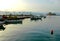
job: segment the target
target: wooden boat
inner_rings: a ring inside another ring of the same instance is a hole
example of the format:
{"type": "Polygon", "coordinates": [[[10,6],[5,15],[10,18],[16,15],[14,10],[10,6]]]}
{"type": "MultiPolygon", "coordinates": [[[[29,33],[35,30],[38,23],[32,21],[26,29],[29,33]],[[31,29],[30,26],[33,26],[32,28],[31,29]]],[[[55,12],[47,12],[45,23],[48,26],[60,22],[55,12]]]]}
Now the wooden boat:
{"type": "Polygon", "coordinates": [[[30,20],[36,20],[41,19],[41,17],[35,16],[34,16],[30,18],[32,19],[30,20]]]}
{"type": "Polygon", "coordinates": [[[14,24],[21,23],[22,25],[22,20],[5,20],[5,24],[14,24]]]}

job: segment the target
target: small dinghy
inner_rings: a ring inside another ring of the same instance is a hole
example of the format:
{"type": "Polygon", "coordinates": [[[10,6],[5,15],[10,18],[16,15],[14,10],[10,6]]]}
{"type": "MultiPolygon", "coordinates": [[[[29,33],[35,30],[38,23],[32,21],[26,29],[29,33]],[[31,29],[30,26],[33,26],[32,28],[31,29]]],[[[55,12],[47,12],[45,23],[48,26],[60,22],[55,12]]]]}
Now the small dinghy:
{"type": "Polygon", "coordinates": [[[5,27],[2,25],[0,25],[0,30],[5,30],[5,27]]]}
{"type": "Polygon", "coordinates": [[[53,35],[53,30],[51,30],[51,35],[53,35]]]}

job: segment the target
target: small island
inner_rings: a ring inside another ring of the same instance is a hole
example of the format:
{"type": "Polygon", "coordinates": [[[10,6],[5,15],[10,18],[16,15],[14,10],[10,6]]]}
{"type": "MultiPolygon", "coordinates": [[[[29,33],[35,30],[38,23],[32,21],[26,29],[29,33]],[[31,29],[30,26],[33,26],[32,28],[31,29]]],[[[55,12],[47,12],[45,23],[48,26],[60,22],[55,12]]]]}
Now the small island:
{"type": "Polygon", "coordinates": [[[55,13],[49,12],[47,15],[51,16],[52,15],[57,15],[55,13]]]}

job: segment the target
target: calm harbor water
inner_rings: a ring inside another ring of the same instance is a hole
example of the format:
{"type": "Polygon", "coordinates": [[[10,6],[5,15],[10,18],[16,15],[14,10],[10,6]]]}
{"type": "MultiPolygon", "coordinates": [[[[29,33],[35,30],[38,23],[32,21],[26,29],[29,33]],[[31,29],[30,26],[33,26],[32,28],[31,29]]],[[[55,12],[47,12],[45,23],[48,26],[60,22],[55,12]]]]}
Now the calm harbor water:
{"type": "Polygon", "coordinates": [[[0,41],[59,41],[60,39],[60,16],[47,16],[47,18],[40,20],[36,20],[36,21],[28,19],[24,19],[22,23],[23,24],[12,24],[4,25],[5,29],[4,31],[2,30],[0,30],[0,41]],[[52,34],[51,36],[50,32],[53,28],[54,32],[53,36],[52,34]]]}

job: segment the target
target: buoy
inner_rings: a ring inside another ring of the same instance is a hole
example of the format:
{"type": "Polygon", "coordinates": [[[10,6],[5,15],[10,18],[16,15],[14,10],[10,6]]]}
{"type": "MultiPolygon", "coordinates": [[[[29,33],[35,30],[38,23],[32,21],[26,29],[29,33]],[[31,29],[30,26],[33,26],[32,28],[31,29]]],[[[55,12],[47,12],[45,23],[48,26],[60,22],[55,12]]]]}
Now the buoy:
{"type": "Polygon", "coordinates": [[[51,35],[53,35],[53,30],[51,30],[51,35]]]}

